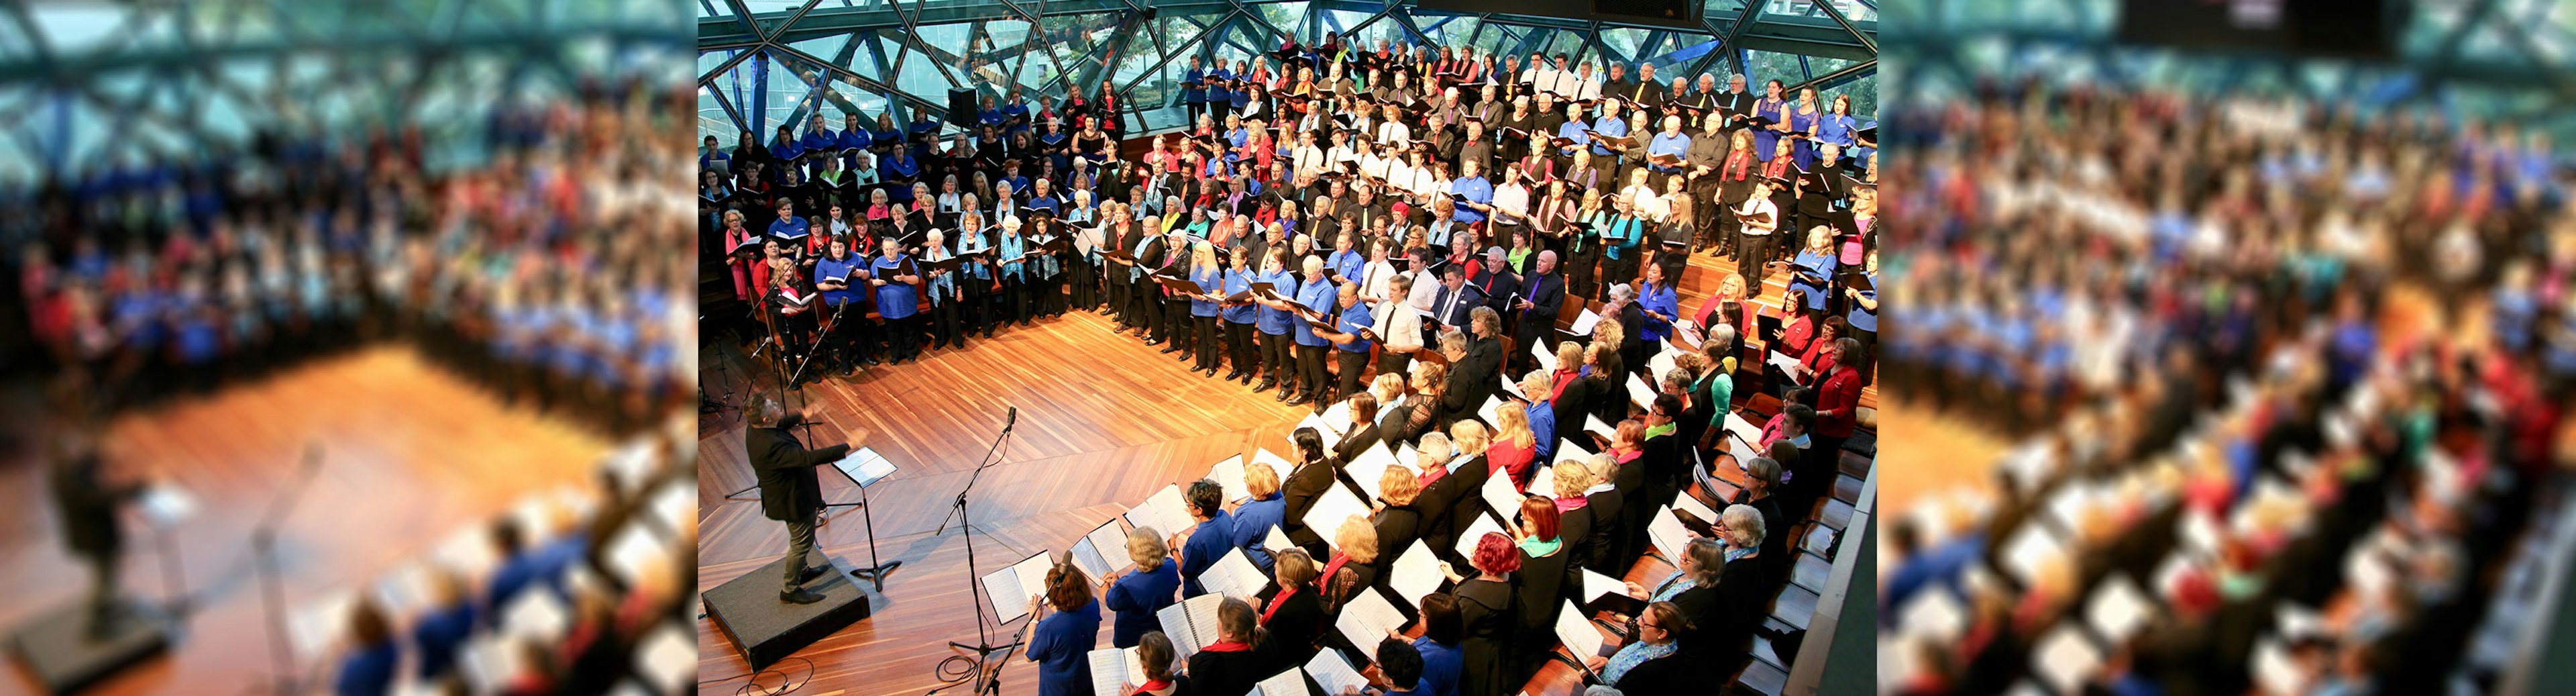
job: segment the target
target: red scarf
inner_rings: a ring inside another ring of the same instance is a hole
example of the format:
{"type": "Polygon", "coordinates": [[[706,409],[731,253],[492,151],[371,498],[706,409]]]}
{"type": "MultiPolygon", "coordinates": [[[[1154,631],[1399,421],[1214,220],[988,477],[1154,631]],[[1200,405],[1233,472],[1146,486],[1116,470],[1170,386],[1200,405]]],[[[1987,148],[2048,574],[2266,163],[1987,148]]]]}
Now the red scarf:
{"type": "Polygon", "coordinates": [[[1750,164],[1753,160],[1750,152],[1739,150],[1730,155],[1726,164],[1728,174],[1734,181],[1746,181],[1750,170],[1750,164]]]}
{"type": "Polygon", "coordinates": [[[1561,395],[1562,389],[1574,379],[1579,377],[1579,371],[1566,371],[1561,368],[1556,373],[1550,401],[1556,401],[1561,395]]]}
{"type": "Polygon", "coordinates": [[[1232,641],[1222,641],[1210,645],[1202,649],[1201,652],[1218,652],[1222,653],[1235,652],[1247,652],[1250,647],[1247,643],[1232,641]]]}
{"type": "Polygon", "coordinates": [[[1788,156],[1776,156],[1764,166],[1764,176],[1771,178],[1780,178],[1785,179],[1785,171],[1793,158],[1788,156]]]}
{"type": "Polygon", "coordinates": [[[1585,508],[1589,500],[1581,495],[1576,496],[1555,498],[1553,502],[1560,513],[1585,508]]]}
{"type": "Polygon", "coordinates": [[[1274,614],[1285,602],[1297,592],[1297,588],[1283,588],[1272,600],[1262,614],[1260,623],[1265,626],[1269,625],[1274,614]]]}
{"type": "Polygon", "coordinates": [[[1331,561],[1330,561],[1319,576],[1324,582],[1329,583],[1334,573],[1344,566],[1350,557],[1345,553],[1336,550],[1331,561]]]}
{"type": "Polygon", "coordinates": [[[1170,687],[1173,683],[1170,679],[1149,681],[1130,692],[1129,696],[1144,696],[1153,692],[1170,687]]]}

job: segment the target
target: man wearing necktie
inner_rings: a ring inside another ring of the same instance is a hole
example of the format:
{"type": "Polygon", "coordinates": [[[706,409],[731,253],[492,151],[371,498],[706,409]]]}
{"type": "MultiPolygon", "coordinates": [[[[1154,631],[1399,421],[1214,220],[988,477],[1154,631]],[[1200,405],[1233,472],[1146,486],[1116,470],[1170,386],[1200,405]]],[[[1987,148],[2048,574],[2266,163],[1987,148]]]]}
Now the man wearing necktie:
{"type": "Polygon", "coordinates": [[[1468,314],[1472,309],[1483,304],[1483,298],[1477,289],[1466,282],[1463,259],[1442,265],[1442,281],[1444,288],[1434,305],[1434,317],[1444,326],[1462,331],[1467,328],[1468,314]]]}

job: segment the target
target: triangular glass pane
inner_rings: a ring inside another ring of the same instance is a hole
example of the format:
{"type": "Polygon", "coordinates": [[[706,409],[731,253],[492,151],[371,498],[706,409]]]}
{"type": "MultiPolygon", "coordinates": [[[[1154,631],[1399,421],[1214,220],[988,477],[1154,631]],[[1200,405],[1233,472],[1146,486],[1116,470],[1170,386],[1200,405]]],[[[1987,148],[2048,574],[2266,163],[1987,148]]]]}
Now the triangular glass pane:
{"type": "MultiPolygon", "coordinates": [[[[841,34],[793,42],[791,46],[807,54],[823,60],[838,60],[843,49],[851,43],[853,34],[841,34]]],[[[849,63],[843,63],[844,67],[848,67],[849,63]]]]}
{"type": "Polygon", "coordinates": [[[123,36],[121,30],[135,10],[125,6],[97,4],[38,4],[24,10],[38,31],[42,33],[50,50],[57,55],[78,55],[87,54],[113,44],[123,36]]]}

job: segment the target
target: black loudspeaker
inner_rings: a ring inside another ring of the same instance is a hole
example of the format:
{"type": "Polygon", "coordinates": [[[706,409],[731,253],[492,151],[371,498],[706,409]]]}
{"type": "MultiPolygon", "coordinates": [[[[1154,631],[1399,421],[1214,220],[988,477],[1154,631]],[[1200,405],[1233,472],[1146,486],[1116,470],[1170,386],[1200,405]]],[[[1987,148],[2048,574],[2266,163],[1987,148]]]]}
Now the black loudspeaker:
{"type": "Polygon", "coordinates": [[[972,89],[959,88],[950,90],[948,96],[948,113],[946,119],[950,124],[962,127],[969,127],[978,120],[977,93],[972,89]]]}

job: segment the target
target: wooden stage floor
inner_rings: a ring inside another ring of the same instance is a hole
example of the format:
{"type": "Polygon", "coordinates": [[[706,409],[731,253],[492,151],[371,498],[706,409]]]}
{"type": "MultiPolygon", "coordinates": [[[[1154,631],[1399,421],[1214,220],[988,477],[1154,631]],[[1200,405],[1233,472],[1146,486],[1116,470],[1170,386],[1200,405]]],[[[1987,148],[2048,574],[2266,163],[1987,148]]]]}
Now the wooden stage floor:
{"type": "MultiPolygon", "coordinates": [[[[198,498],[199,513],[171,535],[171,549],[199,606],[172,653],[108,683],[91,694],[245,694],[272,676],[269,636],[248,551],[251,531],[311,444],[320,447],[324,463],[277,536],[287,604],[364,583],[507,508],[527,492],[588,483],[607,444],[595,436],[498,401],[401,347],[376,347],[308,363],[256,382],[227,387],[204,399],[187,400],[118,417],[106,437],[110,477],[164,476],[198,498]]],[[[5,467],[0,472],[0,596],[0,627],[85,596],[90,573],[61,548],[59,519],[48,493],[42,434],[53,418],[25,391],[0,406],[0,422],[11,423],[5,467]]],[[[167,597],[157,533],[129,517],[122,585],[130,597],[167,597]]],[[[37,693],[38,687],[13,667],[0,693],[37,693]]]]}
{"type": "MultiPolygon", "coordinates": [[[[1039,551],[1062,552],[1080,535],[1170,483],[1200,477],[1214,462],[1261,447],[1285,455],[1289,429],[1311,410],[1286,406],[1241,384],[1202,377],[1158,349],[1112,333],[1110,319],[1079,311],[925,356],[919,362],[827,378],[790,398],[808,402],[823,424],[809,430],[811,442],[873,448],[901,469],[868,490],[879,560],[900,560],[872,616],[757,674],[708,619],[699,619],[700,694],[732,694],[751,676],[764,690],[792,684],[803,694],[919,694],[941,685],[933,670],[952,653],[948,641],[976,643],[975,603],[961,530],[938,531],[977,463],[985,457],[1011,406],[1019,409],[1017,428],[998,465],[984,473],[971,498],[977,571],[989,572],[1039,551]]],[[[777,559],[787,549],[784,526],[764,517],[758,501],[723,498],[755,482],[742,451],[743,421],[730,411],[699,419],[700,591],[711,589],[777,559]]],[[[819,550],[846,567],[872,565],[861,513],[845,508],[816,533],[819,550]]],[[[703,360],[705,388],[718,397],[776,383],[765,371],[747,375],[739,346],[723,346],[703,360]]],[[[1714,290],[1718,273],[1732,263],[1697,255],[1683,285],[1685,311],[1714,290]]],[[[1017,655],[1002,674],[1006,693],[1029,693],[1037,678],[1034,664],[1017,655]]],[[[826,500],[857,503],[861,492],[836,472],[822,475],[826,500]]],[[[1783,282],[1775,272],[1766,296],[1777,301],[1783,282]]],[[[1016,623],[997,630],[995,644],[1008,641],[1016,623]]]]}

